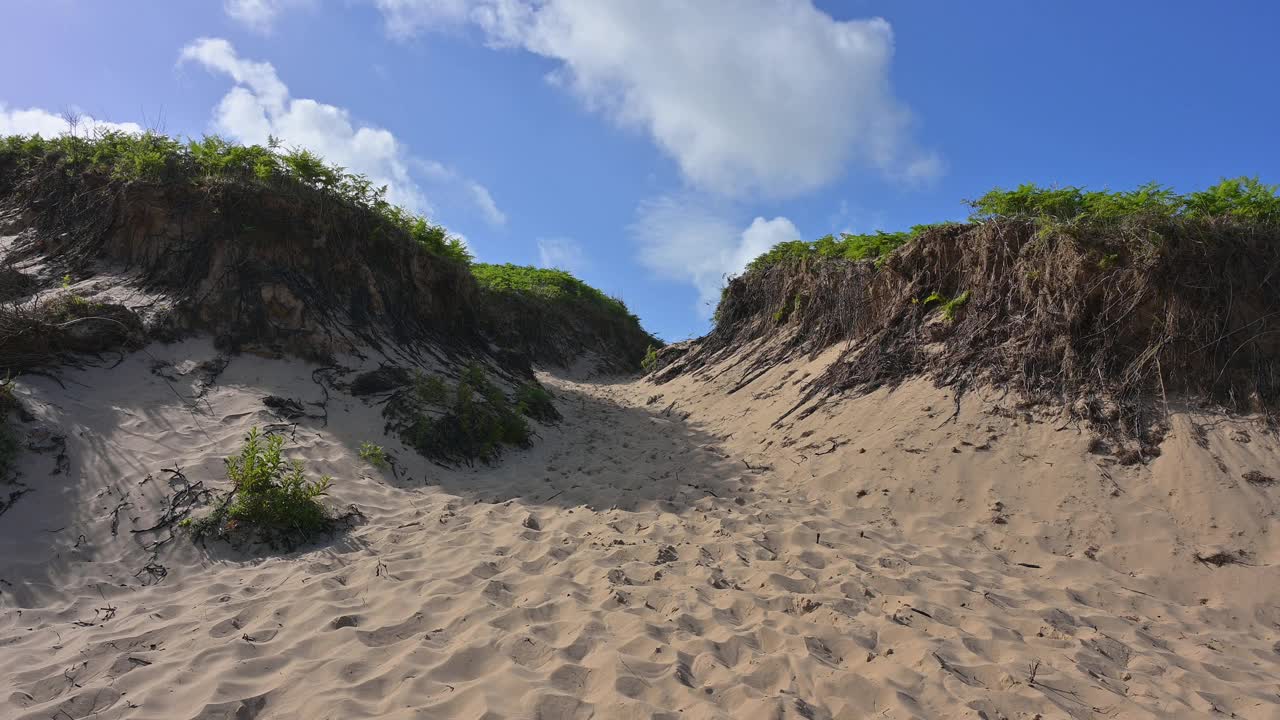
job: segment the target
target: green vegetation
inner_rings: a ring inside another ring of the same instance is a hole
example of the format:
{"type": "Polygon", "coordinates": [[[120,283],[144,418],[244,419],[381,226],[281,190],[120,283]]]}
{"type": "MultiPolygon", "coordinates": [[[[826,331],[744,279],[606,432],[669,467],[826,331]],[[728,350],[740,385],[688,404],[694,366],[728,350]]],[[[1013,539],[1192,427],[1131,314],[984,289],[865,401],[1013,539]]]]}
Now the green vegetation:
{"type": "Polygon", "coordinates": [[[361,443],[359,450],[359,456],[365,461],[375,468],[381,470],[386,468],[390,465],[385,449],[379,445],[367,441],[361,443]]]}
{"type": "Polygon", "coordinates": [[[923,299],[912,298],[911,302],[916,305],[927,306],[938,303],[944,319],[949,322],[953,322],[959,309],[965,305],[971,297],[969,291],[965,291],[954,298],[948,299],[936,290],[923,299]]]}
{"type": "Polygon", "coordinates": [[[384,414],[403,442],[429,458],[450,462],[494,461],[506,446],[527,447],[533,434],[524,416],[550,423],[561,419],[550,394],[534,382],[517,388],[515,400],[511,400],[489,378],[481,365],[473,363],[464,370],[459,381],[450,389],[438,377],[418,378],[409,392],[401,393],[387,403],[384,414]]]}
{"type": "Polygon", "coordinates": [[[19,443],[17,435],[9,423],[9,416],[18,406],[18,402],[12,392],[12,380],[6,379],[0,382],[0,483],[7,482],[10,478],[19,450],[19,443]]]}
{"type": "Polygon", "coordinates": [[[640,364],[643,371],[647,373],[652,371],[656,367],[658,359],[656,350],[653,345],[649,345],[643,358],[642,359],[640,364]]]}
{"type": "Polygon", "coordinates": [[[603,365],[619,370],[632,370],[648,345],[662,345],[660,341],[643,330],[638,319],[621,300],[607,295],[562,270],[512,265],[474,264],[471,269],[482,290],[480,306],[482,320],[489,335],[501,345],[537,361],[566,365],[580,358],[585,351],[594,353],[603,365]]]}
{"type": "Polygon", "coordinates": [[[1087,191],[1078,187],[1045,188],[1031,184],[1024,184],[1012,190],[996,189],[969,203],[973,209],[971,220],[976,222],[998,218],[1049,219],[1065,222],[1116,222],[1127,219],[1166,220],[1177,218],[1196,220],[1224,217],[1271,222],[1280,220],[1280,200],[1276,185],[1265,185],[1256,178],[1240,177],[1223,181],[1202,191],[1181,195],[1158,183],[1149,183],[1130,191],[1087,191]]]}
{"type": "Polygon", "coordinates": [[[970,295],[969,291],[964,291],[959,295],[943,303],[941,308],[944,319],[949,322],[954,322],[958,310],[968,302],[970,295]]]}
{"type": "Polygon", "coordinates": [[[878,232],[867,234],[840,233],[839,237],[828,235],[811,242],[797,240],[780,243],[752,261],[747,268],[749,272],[762,271],[776,265],[791,264],[810,259],[840,259],[852,261],[872,260],[878,265],[894,250],[921,236],[926,231],[949,223],[918,225],[905,232],[878,232]]]}
{"type": "MultiPolygon", "coordinates": [[[[1223,181],[1202,191],[1182,194],[1156,183],[1149,183],[1128,191],[1087,191],[1078,187],[1043,187],[1028,183],[1011,190],[997,188],[968,203],[973,210],[969,222],[978,223],[1000,219],[1027,220],[1040,223],[1045,231],[1060,229],[1065,224],[1084,226],[1113,224],[1118,222],[1203,221],[1220,218],[1269,223],[1280,222],[1280,186],[1263,184],[1256,178],[1240,177],[1223,181]]],[[[892,252],[936,228],[960,225],[954,222],[912,226],[910,231],[828,235],[811,242],[797,240],[780,243],[753,260],[747,267],[747,272],[760,272],[775,266],[818,260],[874,261],[878,269],[892,252]]],[[[1121,262],[1119,254],[1109,254],[1099,261],[1100,269],[1109,269],[1121,262]]],[[[784,322],[790,311],[783,309],[775,312],[775,320],[784,322]]]]}
{"type": "Polygon", "coordinates": [[[465,264],[471,259],[462,240],[449,235],[445,229],[386,201],[387,186],[375,186],[366,176],[347,172],[343,167],[330,164],[303,148],[285,148],[273,137],[266,147],[236,145],[214,135],[186,142],[153,132],[135,134],[106,130],[87,137],[69,134],[47,139],[38,135],[0,138],[0,170],[15,166],[26,171],[53,170],[68,175],[87,173],[103,175],[119,181],[205,184],[232,182],[258,185],[279,190],[309,191],[371,213],[382,226],[376,230],[400,231],[429,252],[465,264]]]}
{"type": "Polygon", "coordinates": [[[553,303],[586,305],[608,315],[638,323],[638,318],[630,312],[623,301],[606,295],[599,290],[583,282],[564,270],[505,264],[488,264],[476,263],[472,269],[475,277],[485,291],[500,294],[517,294],[542,299],[553,303]]]}
{"type": "Polygon", "coordinates": [[[414,390],[418,398],[423,402],[434,405],[442,405],[448,396],[448,386],[441,377],[434,375],[429,376],[415,369],[414,374],[414,390]]]}
{"type": "Polygon", "coordinates": [[[556,423],[563,418],[555,406],[553,396],[544,388],[535,382],[523,384],[518,388],[516,394],[516,403],[518,412],[541,422],[549,424],[556,423]]]}
{"type": "Polygon", "coordinates": [[[327,494],[332,479],[326,476],[314,481],[306,480],[304,466],[300,460],[286,461],[282,456],[283,438],[277,435],[267,436],[264,441],[256,427],[250,431],[239,454],[226,459],[226,474],[234,487],[218,508],[204,518],[183,520],[182,525],[192,530],[197,539],[211,533],[224,537],[243,530],[256,531],[258,540],[275,545],[283,544],[291,546],[317,532],[332,528],[333,519],[319,498],[327,494]]]}

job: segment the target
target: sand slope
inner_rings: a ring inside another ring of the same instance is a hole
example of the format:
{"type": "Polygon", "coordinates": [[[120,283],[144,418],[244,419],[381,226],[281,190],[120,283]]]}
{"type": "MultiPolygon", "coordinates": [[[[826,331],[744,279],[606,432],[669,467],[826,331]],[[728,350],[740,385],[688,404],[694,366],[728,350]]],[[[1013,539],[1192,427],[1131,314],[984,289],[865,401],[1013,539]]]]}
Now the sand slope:
{"type": "Polygon", "coordinates": [[[779,367],[730,396],[731,368],[657,387],[643,382],[545,375],[567,420],[494,468],[448,470],[426,463],[383,435],[378,405],[342,394],[315,365],[245,356],[221,359],[207,342],[191,341],[127,356],[117,368],[65,372],[62,381],[26,376],[18,389],[36,419],[23,426],[47,451],[26,456],[23,482],[30,487],[0,522],[0,716],[19,718],[543,718],[1280,717],[1280,544],[1275,533],[1280,487],[1248,482],[1245,472],[1280,478],[1276,435],[1253,421],[1176,412],[1163,456],[1144,466],[1123,466],[1090,451],[1090,433],[1062,418],[1031,415],[995,393],[972,393],[957,407],[951,394],[922,382],[842,402],[791,425],[770,427],[825,359],[779,367]],[[347,533],[290,555],[251,557],[176,541],[149,549],[165,532],[147,532],[188,482],[222,487],[221,463],[251,426],[278,423],[260,402],[267,393],[298,398],[313,416],[277,427],[314,472],[334,475],[333,505],[357,505],[367,519],[347,533]],[[397,471],[378,472],[358,460],[356,449],[364,439],[382,443],[397,456],[397,471]],[[1195,558],[1242,550],[1245,563],[1214,567],[1195,558]]]}

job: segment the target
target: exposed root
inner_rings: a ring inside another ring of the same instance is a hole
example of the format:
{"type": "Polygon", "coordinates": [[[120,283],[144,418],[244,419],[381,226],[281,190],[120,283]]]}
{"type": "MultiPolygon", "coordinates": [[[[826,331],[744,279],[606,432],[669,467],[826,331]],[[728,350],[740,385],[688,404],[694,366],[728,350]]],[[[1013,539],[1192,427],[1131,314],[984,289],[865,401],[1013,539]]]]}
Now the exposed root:
{"type": "Polygon", "coordinates": [[[1027,403],[1056,403],[1111,434],[1138,440],[1138,460],[1148,458],[1161,437],[1167,409],[1159,400],[1175,392],[1245,411],[1265,410],[1280,403],[1280,227],[1225,218],[1213,220],[1136,221],[1095,227],[1002,220],[934,228],[881,263],[814,258],[775,265],[730,281],[719,306],[716,327],[706,338],[660,350],[654,380],[660,383],[685,373],[737,372],[736,390],[786,360],[846,343],[837,361],[808,383],[802,399],[781,417],[809,415],[835,394],[850,390],[864,392],[920,375],[958,390],[987,382],[1015,389],[1027,403]]]}

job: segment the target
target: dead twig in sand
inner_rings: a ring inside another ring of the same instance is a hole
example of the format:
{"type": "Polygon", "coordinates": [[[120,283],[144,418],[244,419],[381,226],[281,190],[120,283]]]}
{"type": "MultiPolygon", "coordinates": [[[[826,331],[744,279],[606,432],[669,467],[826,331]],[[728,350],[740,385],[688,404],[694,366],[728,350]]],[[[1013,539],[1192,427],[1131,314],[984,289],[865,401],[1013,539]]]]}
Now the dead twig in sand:
{"type": "Polygon", "coordinates": [[[940,663],[941,669],[955,676],[967,685],[986,688],[985,684],[979,680],[970,676],[962,671],[957,667],[948,662],[937,653],[933,651],[932,656],[940,663]]]}
{"type": "Polygon", "coordinates": [[[125,500],[121,500],[113,510],[112,512],[111,533],[112,537],[116,537],[118,533],[119,518],[119,514],[122,509],[126,507],[131,507],[133,503],[130,503],[125,500]]]}
{"type": "Polygon", "coordinates": [[[1249,553],[1244,550],[1237,550],[1235,551],[1219,551],[1208,555],[1196,554],[1195,559],[1207,566],[1211,565],[1219,568],[1225,565],[1235,564],[1249,566],[1257,566],[1248,562],[1249,553]]]}
{"type": "Polygon", "coordinates": [[[390,580],[400,580],[390,572],[386,563],[379,558],[375,567],[375,577],[386,577],[390,580]]]}
{"type": "Polygon", "coordinates": [[[189,481],[181,467],[177,465],[173,468],[161,468],[162,472],[171,473],[167,482],[176,492],[166,500],[165,509],[159,520],[152,526],[141,529],[134,529],[129,532],[136,534],[151,532],[163,529],[170,529],[177,523],[186,518],[195,507],[206,503],[212,498],[212,491],[204,487],[203,481],[198,480],[194,482],[189,481]]]}
{"type": "Polygon", "coordinates": [[[773,555],[772,559],[776,560],[780,556],[778,552],[772,548],[762,542],[758,540],[753,539],[752,542],[773,555]]]}

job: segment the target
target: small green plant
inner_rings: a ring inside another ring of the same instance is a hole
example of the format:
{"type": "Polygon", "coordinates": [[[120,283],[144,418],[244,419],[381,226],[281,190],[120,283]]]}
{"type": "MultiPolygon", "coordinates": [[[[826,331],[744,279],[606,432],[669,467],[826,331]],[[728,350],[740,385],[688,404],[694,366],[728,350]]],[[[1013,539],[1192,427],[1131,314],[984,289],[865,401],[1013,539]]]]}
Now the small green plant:
{"type": "Polygon", "coordinates": [[[64,290],[69,290],[72,284],[72,278],[70,274],[64,274],[61,280],[61,288],[64,290]]]}
{"type": "Polygon", "coordinates": [[[359,457],[375,468],[381,470],[387,468],[390,463],[385,450],[382,446],[366,441],[361,443],[359,450],[359,457]]]}
{"type": "Polygon", "coordinates": [[[937,302],[944,319],[949,322],[953,322],[956,317],[957,311],[969,301],[969,292],[965,291],[953,299],[948,299],[940,293],[935,291],[923,299],[913,298],[911,303],[927,307],[937,302]]]}
{"type": "Polygon", "coordinates": [[[259,540],[271,544],[292,546],[316,533],[332,528],[332,518],[320,500],[328,491],[332,481],[327,475],[316,481],[306,480],[303,463],[299,460],[287,461],[282,457],[283,437],[276,435],[263,438],[255,426],[248,434],[239,454],[226,459],[226,473],[234,487],[216,510],[205,517],[182,523],[199,538],[211,533],[221,536],[247,530],[255,531],[259,540]]]}
{"type": "Polygon", "coordinates": [[[943,318],[949,322],[954,322],[958,310],[968,302],[970,295],[969,291],[964,291],[959,295],[943,304],[942,309],[943,318]]]}
{"type": "Polygon", "coordinates": [[[658,360],[656,350],[653,345],[649,345],[644,356],[641,361],[641,368],[646,373],[651,372],[657,365],[658,360]]]}
{"type": "Polygon", "coordinates": [[[1108,270],[1118,265],[1120,261],[1120,256],[1116,253],[1106,253],[1099,259],[1098,264],[1099,269],[1104,270],[1108,270]]]}

